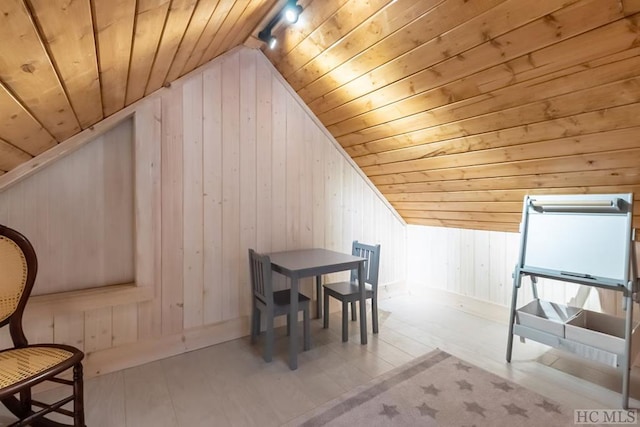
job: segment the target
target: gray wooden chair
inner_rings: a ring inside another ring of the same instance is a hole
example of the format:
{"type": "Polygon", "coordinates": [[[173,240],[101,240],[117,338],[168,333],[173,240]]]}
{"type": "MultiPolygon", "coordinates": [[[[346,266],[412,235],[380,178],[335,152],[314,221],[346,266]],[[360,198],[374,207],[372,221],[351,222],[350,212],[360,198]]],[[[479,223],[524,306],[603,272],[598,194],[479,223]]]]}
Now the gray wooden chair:
{"type": "MultiPolygon", "coordinates": [[[[360,298],[358,282],[357,270],[352,270],[350,281],[326,284],[324,284],[324,314],[323,327],[328,329],[329,319],[329,296],[336,298],[342,302],[342,342],[348,342],[348,303],[351,303],[352,320],[357,321],[356,303],[360,298]]],[[[378,333],[377,295],[380,252],[380,244],[374,246],[360,243],[357,240],[352,243],[352,255],[359,256],[367,259],[364,270],[366,293],[366,298],[372,300],[372,315],[373,333],[378,333]]]]}
{"type": "MultiPolygon", "coordinates": [[[[291,319],[289,315],[290,305],[290,290],[273,291],[271,262],[269,256],[256,253],[253,249],[249,249],[250,276],[252,288],[251,341],[252,345],[256,342],[261,330],[261,311],[266,315],[266,335],[263,359],[267,362],[271,362],[273,353],[274,339],[274,320],[276,316],[287,315],[287,331],[289,331],[291,319]]],[[[298,293],[298,309],[303,311],[304,350],[310,350],[310,299],[302,293],[298,293]]]]}

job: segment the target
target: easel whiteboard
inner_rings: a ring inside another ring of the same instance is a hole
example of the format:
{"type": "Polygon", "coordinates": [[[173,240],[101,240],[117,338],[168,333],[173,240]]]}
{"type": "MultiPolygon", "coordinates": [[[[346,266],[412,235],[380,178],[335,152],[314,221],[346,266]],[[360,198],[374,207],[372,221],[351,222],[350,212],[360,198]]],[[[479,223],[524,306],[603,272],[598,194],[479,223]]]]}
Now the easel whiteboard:
{"type": "Polygon", "coordinates": [[[526,270],[540,270],[559,278],[581,278],[603,281],[613,286],[618,285],[626,286],[629,276],[629,255],[632,233],[631,225],[632,217],[632,194],[611,194],[607,195],[562,195],[526,196],[523,210],[521,260],[521,269],[526,270]],[[593,205],[616,199],[620,202],[617,206],[618,210],[612,209],[610,213],[604,208],[593,208],[593,205]],[[543,208],[535,208],[532,203],[536,203],[543,208]],[[545,204],[549,206],[547,212],[545,204]]]}

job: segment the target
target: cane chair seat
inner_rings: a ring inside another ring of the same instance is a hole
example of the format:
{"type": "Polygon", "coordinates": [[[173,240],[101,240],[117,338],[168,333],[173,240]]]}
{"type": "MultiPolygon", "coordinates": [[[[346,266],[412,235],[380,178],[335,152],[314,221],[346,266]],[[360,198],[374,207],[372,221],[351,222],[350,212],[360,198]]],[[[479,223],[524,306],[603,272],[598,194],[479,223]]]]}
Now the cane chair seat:
{"type": "Polygon", "coordinates": [[[0,388],[3,389],[19,384],[36,376],[41,373],[54,371],[58,367],[62,370],[68,369],[68,367],[74,365],[72,359],[76,353],[59,347],[37,346],[32,346],[24,348],[11,349],[0,352],[0,388]]]}
{"type": "Polygon", "coordinates": [[[13,347],[0,350],[0,402],[20,420],[10,426],[56,427],[69,425],[49,419],[47,415],[55,412],[72,418],[74,427],[85,427],[84,418],[82,360],[85,354],[80,350],[72,346],[61,344],[29,344],[22,327],[22,319],[25,307],[34,285],[37,272],[37,259],[34,248],[24,235],[0,224],[0,327],[8,327],[13,347]],[[32,388],[45,381],[66,385],[72,388],[71,394],[53,403],[40,402],[32,398],[32,388]],[[72,369],[72,380],[58,375],[72,369]],[[68,402],[73,404],[73,410],[63,408],[68,402]]]}

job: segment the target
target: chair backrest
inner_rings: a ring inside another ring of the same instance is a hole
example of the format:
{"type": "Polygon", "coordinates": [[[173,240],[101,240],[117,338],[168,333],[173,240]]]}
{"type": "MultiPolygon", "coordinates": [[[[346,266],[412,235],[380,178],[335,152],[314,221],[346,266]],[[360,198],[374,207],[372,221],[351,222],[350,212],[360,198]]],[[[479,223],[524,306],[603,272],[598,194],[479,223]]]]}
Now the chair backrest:
{"type": "MultiPolygon", "coordinates": [[[[364,270],[365,274],[365,282],[370,284],[373,288],[377,292],[379,269],[380,249],[380,245],[369,245],[361,243],[356,240],[352,244],[352,255],[366,258],[364,270]]],[[[352,270],[351,275],[351,281],[357,281],[357,270],[352,270]]]]}
{"type": "Polygon", "coordinates": [[[37,259],[34,248],[24,235],[10,228],[0,224],[0,328],[10,324],[10,331],[13,342],[16,347],[22,347],[28,345],[22,329],[22,315],[35,281],[37,270],[37,259]]]}
{"type": "Polygon", "coordinates": [[[273,305],[273,292],[272,277],[271,264],[269,256],[259,254],[252,249],[249,249],[250,277],[253,297],[258,299],[268,306],[273,305]]]}

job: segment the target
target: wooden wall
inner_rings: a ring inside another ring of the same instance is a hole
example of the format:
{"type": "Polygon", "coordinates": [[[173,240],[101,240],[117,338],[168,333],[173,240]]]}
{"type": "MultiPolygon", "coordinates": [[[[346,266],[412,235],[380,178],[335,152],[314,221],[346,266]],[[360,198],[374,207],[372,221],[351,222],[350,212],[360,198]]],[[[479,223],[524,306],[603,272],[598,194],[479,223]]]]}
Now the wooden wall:
{"type": "MultiPolygon", "coordinates": [[[[90,292],[38,297],[27,308],[27,333],[33,342],[44,341],[70,342],[85,350],[87,376],[118,369],[248,334],[249,295],[247,249],[251,247],[264,252],[316,246],[349,252],[352,239],[382,244],[381,285],[392,285],[405,280],[405,225],[368,183],[259,51],[244,48],[231,52],[178,81],[170,87],[122,112],[133,115],[135,139],[134,174],[136,244],[135,248],[136,284],[110,292],[100,289],[90,292]]],[[[113,132],[123,132],[131,126],[124,121],[113,132]]],[[[69,177],[77,177],[77,171],[65,170],[69,177]]],[[[302,289],[310,292],[311,283],[307,282],[302,289]]],[[[38,194],[44,198],[60,195],[38,194]]]]}
{"type": "MultiPolygon", "coordinates": [[[[409,291],[418,293],[435,291],[434,295],[469,310],[485,316],[490,316],[501,322],[508,322],[508,313],[506,309],[511,303],[513,281],[512,276],[519,255],[520,233],[410,225],[407,228],[407,279],[409,291]]],[[[575,299],[581,286],[575,284],[544,279],[539,279],[538,288],[539,298],[563,304],[575,304],[575,299]]],[[[601,311],[622,316],[621,292],[591,288],[585,307],[592,310],[601,311]]],[[[518,308],[533,299],[529,278],[525,278],[518,299],[518,308]]],[[[640,261],[640,245],[636,244],[636,256],[640,261]]],[[[636,309],[634,314],[640,316],[636,309]]]]}
{"type": "Polygon", "coordinates": [[[134,243],[133,132],[132,119],[127,119],[119,126],[98,137],[94,141],[75,152],[0,193],[0,222],[19,230],[28,237],[34,246],[39,260],[39,268],[33,294],[46,294],[115,284],[130,283],[134,281],[134,243]]]}

